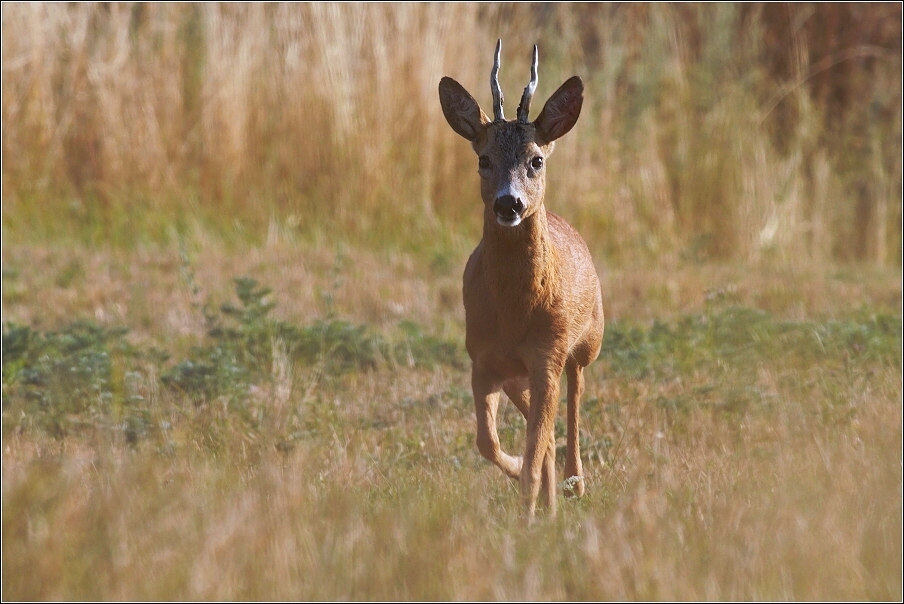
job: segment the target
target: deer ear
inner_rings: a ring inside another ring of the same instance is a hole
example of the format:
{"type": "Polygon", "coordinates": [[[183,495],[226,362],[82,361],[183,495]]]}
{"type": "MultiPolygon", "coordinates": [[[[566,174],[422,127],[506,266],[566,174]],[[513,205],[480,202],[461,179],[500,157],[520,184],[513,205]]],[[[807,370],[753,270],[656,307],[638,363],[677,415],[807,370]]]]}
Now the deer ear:
{"type": "Polygon", "coordinates": [[[476,140],[483,129],[484,125],[490,121],[473,97],[454,79],[444,76],[439,83],[439,93],[440,101],[445,118],[454,131],[472,143],[476,140]]]}
{"type": "Polygon", "coordinates": [[[534,122],[540,143],[547,144],[561,137],[571,130],[580,115],[583,99],[583,84],[579,76],[574,76],[568,80],[549,98],[540,114],[534,122]]]}

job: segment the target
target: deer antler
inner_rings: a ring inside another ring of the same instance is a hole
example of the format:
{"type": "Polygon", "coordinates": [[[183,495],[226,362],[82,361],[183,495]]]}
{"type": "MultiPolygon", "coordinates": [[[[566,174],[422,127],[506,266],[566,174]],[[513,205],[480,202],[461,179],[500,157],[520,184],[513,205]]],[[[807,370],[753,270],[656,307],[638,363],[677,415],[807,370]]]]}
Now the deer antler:
{"type": "Polygon", "coordinates": [[[491,79],[490,84],[493,97],[493,103],[494,119],[497,121],[504,120],[503,106],[504,98],[499,84],[498,75],[500,67],[501,45],[501,39],[498,39],[495,51],[494,65],[491,71],[491,79]]]}
{"type": "Polygon", "coordinates": [[[522,98],[517,111],[517,118],[519,122],[527,123],[532,97],[536,90],[538,82],[538,47],[534,44],[531,71],[531,78],[529,84],[524,90],[522,98]]]}

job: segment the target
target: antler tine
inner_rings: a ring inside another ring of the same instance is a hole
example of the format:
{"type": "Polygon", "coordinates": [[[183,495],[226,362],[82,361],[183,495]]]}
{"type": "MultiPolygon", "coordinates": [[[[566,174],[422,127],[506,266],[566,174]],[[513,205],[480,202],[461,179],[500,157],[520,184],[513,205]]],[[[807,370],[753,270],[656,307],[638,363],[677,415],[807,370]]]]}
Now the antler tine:
{"type": "Polygon", "coordinates": [[[504,99],[498,79],[498,75],[500,67],[501,47],[501,39],[498,39],[495,52],[494,64],[491,73],[491,79],[490,84],[493,97],[494,120],[504,120],[503,105],[504,99]]]}
{"type": "Polygon", "coordinates": [[[538,47],[534,44],[531,71],[531,78],[529,84],[524,90],[522,98],[518,108],[517,115],[518,121],[527,123],[532,98],[536,90],[538,82],[538,47]]]}

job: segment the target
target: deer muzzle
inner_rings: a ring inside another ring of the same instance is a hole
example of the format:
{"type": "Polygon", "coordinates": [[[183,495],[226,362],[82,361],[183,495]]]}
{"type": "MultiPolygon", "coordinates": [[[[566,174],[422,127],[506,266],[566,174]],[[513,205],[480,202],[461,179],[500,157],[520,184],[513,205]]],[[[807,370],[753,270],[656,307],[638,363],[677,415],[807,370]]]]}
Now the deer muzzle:
{"type": "Polygon", "coordinates": [[[495,199],[493,208],[498,223],[503,226],[515,226],[521,222],[521,215],[525,207],[521,199],[512,195],[508,194],[499,196],[495,199]]]}

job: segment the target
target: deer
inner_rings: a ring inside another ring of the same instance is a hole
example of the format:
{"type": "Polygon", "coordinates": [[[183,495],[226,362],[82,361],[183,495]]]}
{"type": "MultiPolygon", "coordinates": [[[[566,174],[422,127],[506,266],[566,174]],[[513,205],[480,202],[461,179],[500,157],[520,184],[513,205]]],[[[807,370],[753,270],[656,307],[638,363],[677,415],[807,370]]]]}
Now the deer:
{"type": "Polygon", "coordinates": [[[561,217],[545,209],[546,165],[557,140],[574,128],[583,104],[583,83],[579,76],[570,77],[552,94],[533,123],[528,120],[531,102],[537,87],[538,48],[534,45],[529,85],[524,90],[514,121],[504,119],[503,96],[498,80],[502,39],[497,42],[490,78],[494,117],[492,121],[460,83],[446,75],[439,82],[439,97],[444,116],[452,130],[470,142],[478,158],[481,197],[484,205],[482,238],[467,261],[463,277],[463,299],[466,323],[466,348],[472,362],[471,381],[476,417],[476,446],[481,455],[519,483],[522,511],[529,525],[535,518],[538,500],[552,518],[556,513],[555,420],[558,414],[561,374],[567,377],[567,426],[564,493],[567,498],[581,497],[585,490],[579,443],[579,408],[584,389],[584,369],[598,357],[602,344],[604,321],[600,281],[587,245],[578,232],[561,217]],[[522,457],[503,452],[496,428],[501,389],[526,419],[525,448],[522,457]]]}

